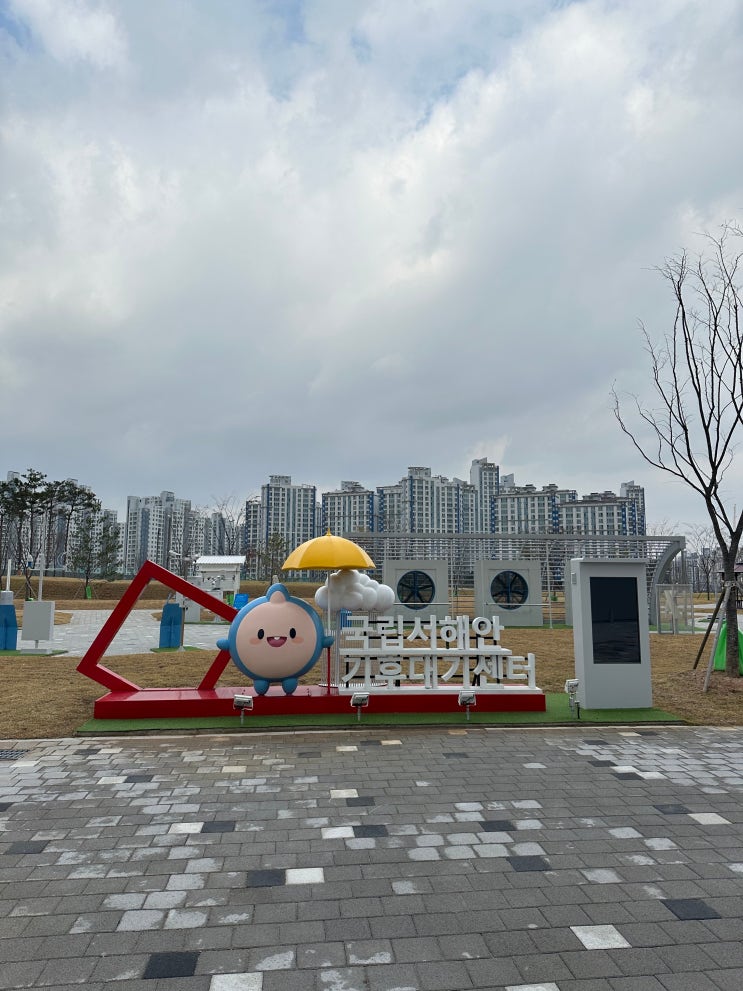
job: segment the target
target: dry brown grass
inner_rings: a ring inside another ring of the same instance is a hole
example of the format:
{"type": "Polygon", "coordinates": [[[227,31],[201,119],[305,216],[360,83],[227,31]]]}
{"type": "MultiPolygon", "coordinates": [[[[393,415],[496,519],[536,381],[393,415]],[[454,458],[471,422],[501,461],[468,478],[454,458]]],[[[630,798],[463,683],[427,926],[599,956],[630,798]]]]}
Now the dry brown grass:
{"type": "MultiPolygon", "coordinates": [[[[8,740],[44,737],[67,737],[92,716],[94,702],[105,690],[76,671],[79,658],[65,656],[33,656],[17,655],[0,657],[3,668],[2,708],[0,712],[0,738],[8,740]]],[[[699,636],[651,634],[651,659],[654,705],[690,723],[702,725],[743,725],[743,679],[730,679],[720,673],[713,673],[709,693],[701,691],[709,655],[707,648],[696,672],[691,670],[701,641],[699,636]]],[[[195,686],[199,682],[214,656],[212,651],[185,651],[172,653],[147,653],[106,658],[106,666],[143,687],[195,686]]],[[[563,692],[565,679],[574,676],[573,636],[571,629],[543,630],[511,628],[504,632],[502,642],[516,654],[535,653],[537,660],[537,683],[546,691],[563,692]]],[[[240,685],[245,680],[230,664],[219,682],[226,685],[240,685]]],[[[319,664],[306,680],[319,677],[322,669],[319,664]]]]}

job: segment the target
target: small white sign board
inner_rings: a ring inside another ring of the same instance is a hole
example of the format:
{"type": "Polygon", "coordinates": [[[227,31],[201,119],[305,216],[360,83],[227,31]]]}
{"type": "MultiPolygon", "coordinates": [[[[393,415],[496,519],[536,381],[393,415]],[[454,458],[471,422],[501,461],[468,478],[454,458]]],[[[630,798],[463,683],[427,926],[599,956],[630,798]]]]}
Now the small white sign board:
{"type": "Polygon", "coordinates": [[[52,641],[54,637],[54,622],[55,602],[47,600],[40,601],[29,601],[24,603],[23,610],[21,640],[28,641],[52,641]]]}

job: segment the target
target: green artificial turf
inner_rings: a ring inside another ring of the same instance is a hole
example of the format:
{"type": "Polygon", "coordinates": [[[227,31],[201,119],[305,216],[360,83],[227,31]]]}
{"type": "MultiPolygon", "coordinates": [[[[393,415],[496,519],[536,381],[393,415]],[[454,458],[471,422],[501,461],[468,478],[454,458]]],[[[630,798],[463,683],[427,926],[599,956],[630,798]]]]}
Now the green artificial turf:
{"type": "Polygon", "coordinates": [[[151,648],[149,652],[158,653],[175,653],[185,651],[195,651],[203,649],[201,648],[185,645],[182,647],[163,647],[151,648]]]}
{"type": "Polygon", "coordinates": [[[471,709],[469,721],[465,712],[378,714],[364,710],[360,721],[354,711],[345,714],[263,717],[249,713],[241,726],[239,715],[218,717],[147,719],[90,719],[77,730],[77,735],[187,731],[249,732],[253,730],[272,731],[306,729],[359,729],[374,727],[475,726],[544,726],[574,724],[624,724],[679,723],[684,722],[671,714],[656,708],[626,709],[580,710],[580,720],[571,712],[566,694],[546,692],[547,712],[524,712],[478,713],[475,706],[471,709]]]}
{"type": "Polygon", "coordinates": [[[55,649],[48,651],[37,650],[28,648],[30,649],[14,650],[8,650],[6,649],[0,650],[0,656],[14,656],[18,657],[29,656],[54,656],[68,653],[68,651],[60,649],[55,649]]]}

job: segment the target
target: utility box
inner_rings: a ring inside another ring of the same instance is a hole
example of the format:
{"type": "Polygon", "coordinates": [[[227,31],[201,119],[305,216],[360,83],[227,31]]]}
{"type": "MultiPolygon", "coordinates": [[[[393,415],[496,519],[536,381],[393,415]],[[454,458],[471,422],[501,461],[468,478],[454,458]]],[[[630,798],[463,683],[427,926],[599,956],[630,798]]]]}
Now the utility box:
{"type": "Polygon", "coordinates": [[[643,708],[652,707],[652,691],[645,561],[572,559],[570,563],[570,573],[576,677],[579,682],[578,699],[582,707],[588,709],[643,708]]]}

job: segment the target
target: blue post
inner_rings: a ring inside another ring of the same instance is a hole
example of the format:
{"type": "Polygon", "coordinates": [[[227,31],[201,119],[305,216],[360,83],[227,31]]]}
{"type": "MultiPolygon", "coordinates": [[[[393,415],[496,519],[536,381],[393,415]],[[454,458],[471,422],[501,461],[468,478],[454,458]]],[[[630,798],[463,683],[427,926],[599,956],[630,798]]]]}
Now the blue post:
{"type": "Polygon", "coordinates": [[[12,592],[6,591],[0,593],[0,650],[6,650],[15,651],[17,647],[18,628],[12,592]]]}
{"type": "Polygon", "coordinates": [[[160,648],[177,648],[181,646],[181,636],[183,609],[178,603],[173,602],[169,602],[164,605],[160,626],[160,637],[159,644],[160,648]]]}

